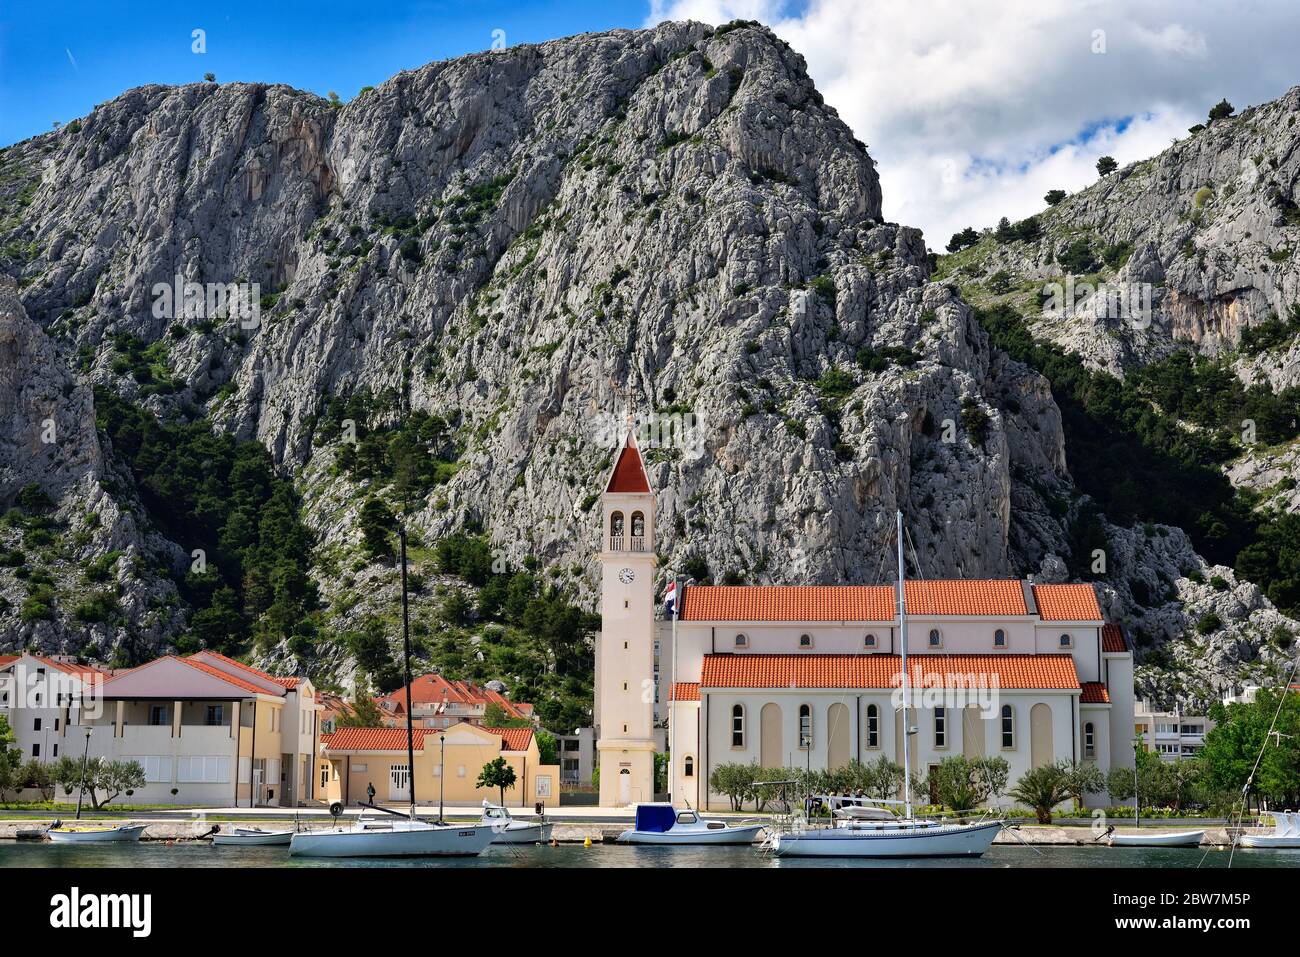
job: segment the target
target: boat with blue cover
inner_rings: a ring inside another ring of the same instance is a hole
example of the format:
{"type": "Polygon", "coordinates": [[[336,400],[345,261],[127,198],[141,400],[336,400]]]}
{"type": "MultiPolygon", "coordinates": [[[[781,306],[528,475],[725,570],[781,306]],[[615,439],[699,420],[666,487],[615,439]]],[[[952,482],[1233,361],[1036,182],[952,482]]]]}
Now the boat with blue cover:
{"type": "Polygon", "coordinates": [[[740,845],[753,843],[759,836],[765,826],[763,822],[745,821],[732,826],[720,819],[701,818],[695,810],[689,807],[680,811],[667,803],[646,803],[636,805],[635,826],[624,831],[617,839],[619,843],[654,845],[740,845]]]}

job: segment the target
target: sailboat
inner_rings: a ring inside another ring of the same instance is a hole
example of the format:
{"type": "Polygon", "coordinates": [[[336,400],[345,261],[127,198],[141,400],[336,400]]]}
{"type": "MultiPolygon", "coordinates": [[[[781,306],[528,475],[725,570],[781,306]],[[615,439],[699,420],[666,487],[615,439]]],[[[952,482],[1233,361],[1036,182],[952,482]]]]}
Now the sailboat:
{"type": "Polygon", "coordinates": [[[349,826],[294,833],[290,842],[290,856],[337,858],[393,857],[475,856],[483,852],[498,834],[491,824],[451,825],[442,820],[441,810],[437,822],[421,820],[416,813],[412,707],[411,702],[411,652],[407,587],[407,558],[405,520],[398,524],[400,548],[405,676],[407,697],[406,719],[410,806],[407,814],[374,805],[372,801],[363,807],[386,816],[373,817],[362,814],[349,826]]]}
{"type": "MultiPolygon", "coordinates": [[[[773,832],[764,846],[778,856],[807,857],[908,858],[931,857],[978,857],[983,855],[1004,824],[999,819],[970,823],[952,823],[916,818],[913,813],[910,790],[910,760],[906,736],[915,732],[905,727],[903,751],[903,801],[814,795],[813,799],[834,809],[830,826],[816,827],[802,826],[785,833],[773,832]],[[899,818],[889,807],[900,805],[905,813],[899,818]]],[[[903,520],[901,509],[897,514],[898,557],[897,604],[900,627],[901,662],[902,720],[906,721],[909,702],[903,520]]]]}

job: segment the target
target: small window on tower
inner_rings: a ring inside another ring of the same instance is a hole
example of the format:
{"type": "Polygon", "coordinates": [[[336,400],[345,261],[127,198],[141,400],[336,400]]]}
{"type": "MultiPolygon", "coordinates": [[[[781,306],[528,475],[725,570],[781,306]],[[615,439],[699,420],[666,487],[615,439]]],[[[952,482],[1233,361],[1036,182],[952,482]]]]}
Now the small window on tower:
{"type": "Polygon", "coordinates": [[[929,647],[934,648],[942,647],[942,639],[940,631],[937,629],[931,629],[929,633],[928,640],[929,647]]]}
{"type": "Polygon", "coordinates": [[[748,640],[746,635],[742,633],[738,633],[735,637],[734,645],[738,648],[743,648],[748,647],[748,640]]]}
{"type": "Polygon", "coordinates": [[[799,639],[799,647],[802,649],[809,649],[813,647],[813,640],[811,634],[802,634],[799,639]]]}
{"type": "Polygon", "coordinates": [[[995,648],[1006,648],[1006,632],[1002,629],[996,629],[994,635],[994,639],[993,643],[995,648]]]}
{"type": "Polygon", "coordinates": [[[864,645],[867,649],[873,649],[877,648],[877,641],[875,633],[869,633],[865,636],[864,645]]]}

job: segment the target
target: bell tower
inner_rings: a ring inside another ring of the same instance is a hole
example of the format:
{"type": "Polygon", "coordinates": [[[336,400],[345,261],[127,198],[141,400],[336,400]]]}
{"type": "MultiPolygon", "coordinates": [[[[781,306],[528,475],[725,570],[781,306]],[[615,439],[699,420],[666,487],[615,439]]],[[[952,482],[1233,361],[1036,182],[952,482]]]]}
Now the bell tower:
{"type": "Polygon", "coordinates": [[[600,771],[600,804],[604,807],[654,801],[654,609],[653,605],[654,567],[655,500],[636,441],[629,426],[602,495],[602,579],[600,609],[602,622],[596,679],[599,705],[597,746],[600,771]]]}

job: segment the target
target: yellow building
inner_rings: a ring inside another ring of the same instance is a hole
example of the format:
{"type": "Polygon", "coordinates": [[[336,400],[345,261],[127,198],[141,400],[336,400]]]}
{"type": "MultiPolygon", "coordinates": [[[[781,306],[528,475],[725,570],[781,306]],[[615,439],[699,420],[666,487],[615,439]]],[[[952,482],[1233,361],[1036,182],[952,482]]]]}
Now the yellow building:
{"type": "MultiPolygon", "coordinates": [[[[498,788],[478,788],[475,784],[484,765],[501,756],[515,772],[516,784],[504,793],[507,806],[530,807],[536,802],[558,802],[560,772],[559,765],[543,765],[532,728],[487,728],[461,723],[444,730],[416,728],[413,735],[417,803],[436,804],[440,795],[447,805],[476,805],[485,799],[495,803],[501,798],[498,788]]],[[[374,786],[376,803],[407,803],[410,799],[406,730],[402,728],[342,728],[321,738],[321,756],[318,766],[319,792],[326,800],[355,804],[367,801],[368,786],[374,786]]]]}

